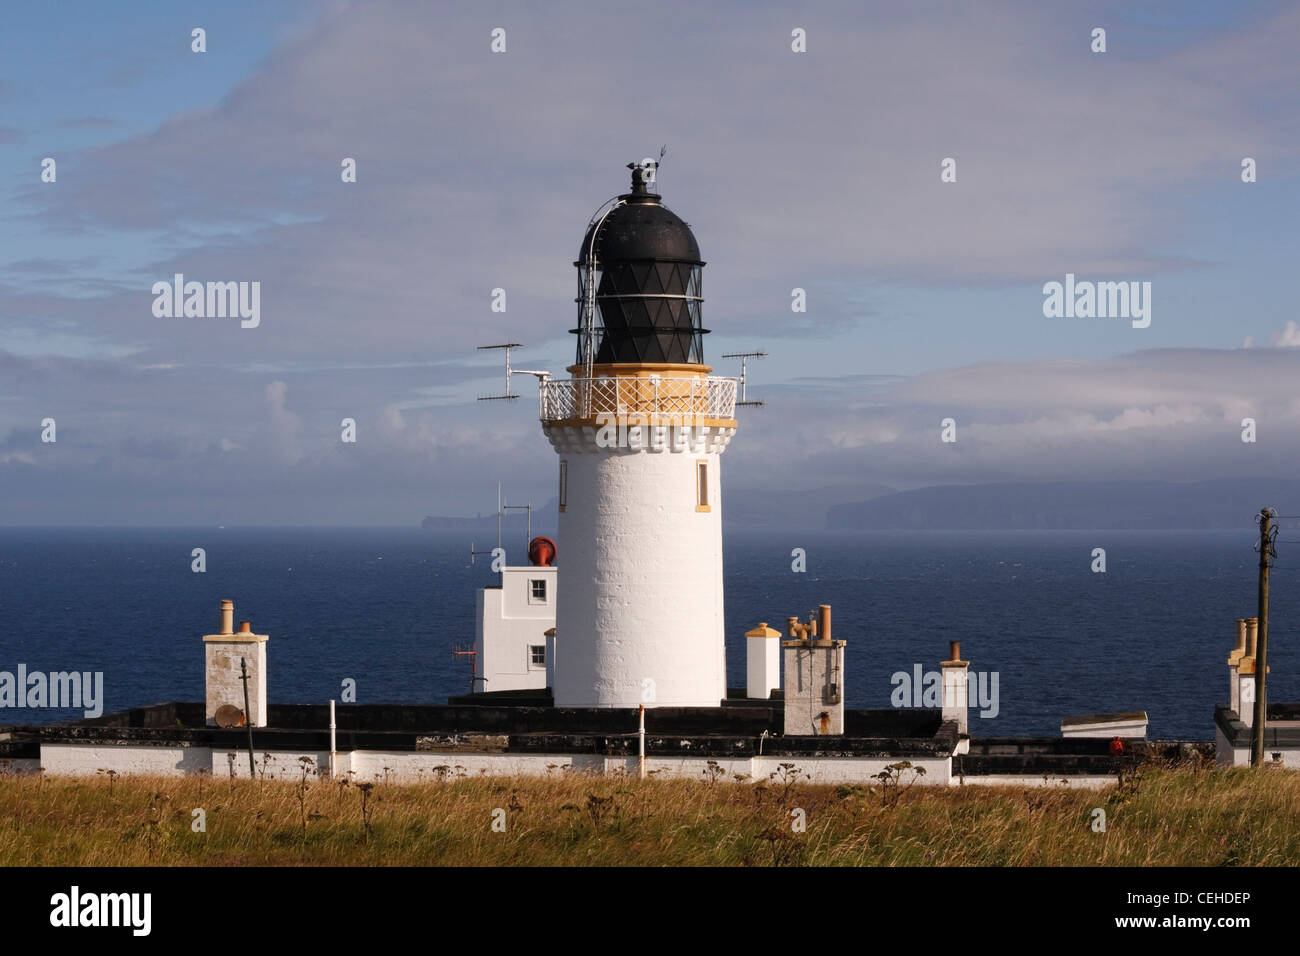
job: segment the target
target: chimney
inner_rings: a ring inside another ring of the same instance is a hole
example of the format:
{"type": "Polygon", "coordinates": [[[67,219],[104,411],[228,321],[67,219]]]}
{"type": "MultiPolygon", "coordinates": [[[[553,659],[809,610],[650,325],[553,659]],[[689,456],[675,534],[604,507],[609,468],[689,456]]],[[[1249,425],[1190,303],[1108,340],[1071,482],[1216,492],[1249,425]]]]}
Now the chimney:
{"type": "Polygon", "coordinates": [[[747,657],[747,674],[746,697],[752,699],[770,699],[772,691],[780,687],[780,632],[767,626],[767,622],[760,622],[756,628],[746,633],[747,657]]]}
{"type": "MultiPolygon", "coordinates": [[[[788,640],[780,642],[784,679],[783,734],[788,735],[840,735],[844,733],[844,641],[831,639],[831,605],[821,605],[803,624],[793,617],[787,619],[788,640]]],[[[760,639],[763,624],[748,634],[748,638],[760,639]]],[[[754,646],[751,642],[751,663],[754,659],[754,646]]],[[[774,630],[769,636],[780,637],[774,630]]]]}
{"type": "Polygon", "coordinates": [[[1255,656],[1258,633],[1258,617],[1246,618],[1245,654],[1239,659],[1236,672],[1238,688],[1237,701],[1237,713],[1240,720],[1248,727],[1253,727],[1255,692],[1255,656]]]}
{"type": "Polygon", "coordinates": [[[967,752],[960,741],[965,738],[965,748],[969,749],[968,716],[969,703],[968,692],[968,676],[969,662],[960,658],[960,641],[950,641],[950,659],[941,662],[943,686],[942,713],[941,720],[946,721],[953,721],[957,723],[959,738],[958,752],[967,752]]]}
{"type": "Polygon", "coordinates": [[[1232,710],[1239,713],[1240,709],[1240,690],[1238,678],[1238,668],[1241,660],[1245,654],[1247,635],[1247,623],[1245,619],[1237,619],[1235,626],[1236,635],[1234,647],[1227,660],[1230,676],[1230,692],[1229,705],[1232,710]]]}
{"type": "Polygon", "coordinates": [[[238,633],[233,630],[233,601],[221,600],[221,632],[202,637],[205,648],[206,724],[214,727],[216,711],[226,704],[245,712],[244,684],[242,680],[241,659],[246,662],[249,676],[247,713],[243,717],[253,727],[267,727],[267,636],[253,633],[249,622],[241,622],[238,633]]]}

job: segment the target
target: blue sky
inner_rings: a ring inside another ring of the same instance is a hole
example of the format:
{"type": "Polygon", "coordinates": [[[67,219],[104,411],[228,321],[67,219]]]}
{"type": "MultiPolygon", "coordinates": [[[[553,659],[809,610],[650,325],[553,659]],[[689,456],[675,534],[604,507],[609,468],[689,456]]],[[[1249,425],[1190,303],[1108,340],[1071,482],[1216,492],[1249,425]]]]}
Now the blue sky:
{"type": "Polygon", "coordinates": [[[1171,480],[1285,472],[1300,446],[1295,298],[1300,12],[1286,4],[656,4],[579,4],[255,3],[14,6],[0,50],[0,344],[0,523],[97,521],[109,509],[124,523],[395,523],[491,508],[481,489],[515,475],[519,496],[550,497],[553,462],[529,403],[477,405],[473,397],[498,390],[498,371],[473,346],[511,338],[526,343],[517,364],[559,370],[571,360],[575,248],[592,210],[625,188],[625,163],[668,147],[660,181],[666,202],[692,224],[704,254],[706,356],[762,347],[771,357],[751,366],[755,389],[772,403],[746,420],[726,459],[737,481],[779,489],[886,484],[1136,476],[1171,480]],[[262,282],[263,325],[154,318],[150,285],[178,270],[192,278],[262,282]],[[1069,272],[1082,279],[1151,281],[1153,323],[1044,318],[1042,285],[1069,272]],[[1218,446],[1247,413],[1265,422],[1259,447],[1218,446]],[[936,446],[939,416],[963,423],[961,456],[936,446]],[[350,415],[362,425],[357,448],[337,448],[338,420],[350,415]],[[59,420],[57,448],[39,442],[39,421],[59,420]],[[358,158],[358,183],[339,182],[341,157],[358,158]],[[58,159],[58,183],[38,182],[42,157],[58,159]],[[791,314],[790,289],[807,289],[809,313],[791,314]],[[939,183],[939,161],[956,157],[957,183],[939,183]],[[1257,159],[1259,182],[1240,182],[1241,157],[1257,159]],[[489,52],[490,29],[507,29],[507,53],[489,52]],[[789,51],[794,26],[808,30],[808,53],[789,51]],[[510,296],[505,316],[487,309],[496,286],[510,296]],[[1107,29],[1107,53],[1089,51],[1094,26],[1107,29]],[[207,53],[189,51],[194,26],[207,30],[207,53]],[[221,484],[227,469],[245,476],[238,491],[221,484]],[[818,467],[789,466],[792,446],[818,467]]]}
{"type": "MultiPolygon", "coordinates": [[[[2,127],[15,137],[0,152],[0,173],[9,184],[29,181],[33,162],[49,155],[68,158],[67,169],[72,172],[84,151],[151,132],[173,115],[200,106],[214,106],[233,86],[248,76],[309,13],[307,4],[267,2],[197,6],[162,2],[141,2],[117,6],[86,2],[61,4],[56,13],[30,5],[11,5],[5,12],[5,30],[0,39],[4,68],[2,127]],[[198,24],[197,15],[223,54],[212,57],[189,56],[189,31],[198,24]]],[[[7,234],[2,247],[5,260],[14,261],[39,256],[68,259],[91,255],[104,257],[96,272],[108,277],[162,251],[148,233],[122,232],[113,237],[73,237],[31,229],[7,234]]],[[[4,217],[22,220],[28,211],[8,192],[0,195],[4,217]]]]}

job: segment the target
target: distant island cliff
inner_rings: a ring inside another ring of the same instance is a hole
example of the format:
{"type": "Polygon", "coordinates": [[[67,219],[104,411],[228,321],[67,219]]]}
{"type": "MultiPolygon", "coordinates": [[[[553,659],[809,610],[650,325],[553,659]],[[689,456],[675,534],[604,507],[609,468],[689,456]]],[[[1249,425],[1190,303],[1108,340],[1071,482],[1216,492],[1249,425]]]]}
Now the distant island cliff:
{"type": "MultiPolygon", "coordinates": [[[[496,513],[471,516],[425,516],[420,523],[424,530],[440,531],[490,532],[495,535],[497,524],[496,513]]],[[[531,515],[533,534],[554,534],[558,515],[558,499],[553,498],[545,504],[534,506],[531,515]]],[[[523,533],[528,525],[528,512],[510,510],[503,516],[501,524],[503,532],[523,533]]]]}
{"type": "Polygon", "coordinates": [[[825,528],[839,530],[932,529],[941,530],[980,529],[1032,530],[1097,529],[1251,529],[1253,517],[1263,505],[1273,507],[1283,514],[1300,513],[1300,481],[1292,479],[1223,479],[1189,483],[1155,482],[1090,482],[1012,483],[935,486],[833,505],[827,510],[825,528]]]}

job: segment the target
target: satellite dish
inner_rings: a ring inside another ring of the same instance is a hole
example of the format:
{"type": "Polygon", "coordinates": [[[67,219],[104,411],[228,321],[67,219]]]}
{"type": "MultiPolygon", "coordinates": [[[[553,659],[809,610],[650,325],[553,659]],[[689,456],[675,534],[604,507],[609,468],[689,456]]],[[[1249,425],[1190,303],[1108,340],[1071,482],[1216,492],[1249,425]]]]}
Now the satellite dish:
{"type": "Polygon", "coordinates": [[[243,711],[239,708],[229,704],[223,704],[217,708],[214,718],[218,726],[222,728],[231,728],[245,725],[245,716],[243,711]]]}

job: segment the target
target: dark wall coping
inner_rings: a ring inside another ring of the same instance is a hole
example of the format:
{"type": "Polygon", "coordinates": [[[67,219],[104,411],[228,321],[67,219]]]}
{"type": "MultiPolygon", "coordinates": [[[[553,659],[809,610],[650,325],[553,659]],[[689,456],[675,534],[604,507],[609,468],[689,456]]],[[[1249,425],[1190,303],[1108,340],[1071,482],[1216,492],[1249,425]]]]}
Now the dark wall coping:
{"type": "Polygon", "coordinates": [[[974,777],[986,775],[1020,774],[1030,776],[1061,777],[1080,775],[1117,775],[1123,769],[1133,769],[1146,758],[1140,754],[1129,754],[1119,757],[1079,754],[1044,754],[1027,753],[1011,755],[954,755],[952,771],[953,776],[974,777]]]}
{"type": "MultiPolygon", "coordinates": [[[[519,706],[340,705],[336,712],[338,750],[571,752],[635,755],[638,712],[630,709],[573,709],[519,706]]],[[[957,744],[956,722],[943,722],[938,710],[846,710],[843,736],[781,736],[781,702],[749,702],[743,707],[647,709],[646,720],[649,752],[660,754],[752,755],[901,756],[948,756],[957,744]]],[[[52,744],[80,743],[210,748],[238,752],[247,748],[247,729],[204,727],[202,703],[170,702],[72,723],[22,729],[30,738],[52,744]]],[[[329,750],[327,705],[270,705],[267,712],[273,727],[252,729],[254,750],[302,750],[304,754],[329,750]]]]}
{"type": "MultiPolygon", "coordinates": [[[[517,703],[493,704],[483,700],[472,704],[424,705],[394,704],[337,704],[336,719],[339,731],[406,732],[563,733],[617,734],[637,731],[638,710],[602,708],[575,709],[517,703]]],[[[668,734],[777,735],[783,731],[783,703],[779,700],[734,702],[711,708],[654,707],[646,710],[647,731],[668,734]]],[[[845,710],[845,736],[929,738],[938,733],[943,718],[937,709],[845,710]]],[[[55,726],[167,729],[202,729],[205,725],[204,704],[194,702],[168,702],[55,726]]],[[[272,704],[267,708],[270,727],[287,730],[327,730],[329,706],[320,704],[272,704]]]]}
{"type": "MultiPolygon", "coordinates": [[[[1289,703],[1267,704],[1267,719],[1264,736],[1264,751],[1294,749],[1300,748],[1300,726],[1278,727],[1267,724],[1276,721],[1300,721],[1300,705],[1289,703]]],[[[1228,705],[1220,704],[1215,709],[1215,723],[1233,748],[1252,747],[1252,731],[1228,705]]]]}

